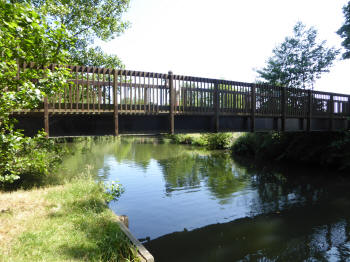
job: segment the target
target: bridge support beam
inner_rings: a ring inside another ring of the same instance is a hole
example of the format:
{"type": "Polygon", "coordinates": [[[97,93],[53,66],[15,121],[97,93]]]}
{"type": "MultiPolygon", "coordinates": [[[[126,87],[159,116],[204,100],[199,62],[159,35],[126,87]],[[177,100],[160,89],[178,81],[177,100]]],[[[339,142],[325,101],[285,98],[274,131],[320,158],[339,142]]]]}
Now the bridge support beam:
{"type": "Polygon", "coordinates": [[[169,90],[169,104],[170,108],[169,113],[169,132],[170,134],[174,134],[174,111],[175,99],[174,90],[173,79],[173,75],[172,71],[170,71],[168,72],[169,90]]]}

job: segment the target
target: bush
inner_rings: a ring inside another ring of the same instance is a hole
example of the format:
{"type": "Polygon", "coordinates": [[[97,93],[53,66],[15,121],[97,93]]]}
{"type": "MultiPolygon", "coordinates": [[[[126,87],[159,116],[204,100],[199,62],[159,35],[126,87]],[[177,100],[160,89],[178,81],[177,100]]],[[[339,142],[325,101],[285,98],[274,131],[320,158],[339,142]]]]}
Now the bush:
{"type": "Polygon", "coordinates": [[[229,149],[232,145],[233,141],[238,137],[241,136],[241,133],[209,133],[205,134],[182,134],[170,135],[166,135],[166,138],[170,139],[173,143],[180,144],[186,144],[198,146],[206,147],[210,149],[229,149]]]}
{"type": "Polygon", "coordinates": [[[25,180],[26,177],[30,177],[34,179],[33,183],[39,182],[49,175],[56,166],[61,162],[61,158],[65,151],[62,147],[58,145],[52,140],[46,138],[46,134],[44,132],[40,132],[34,137],[25,137],[20,131],[13,131],[5,133],[0,133],[0,186],[4,187],[5,184],[12,183],[17,180],[25,180]]]}
{"type": "Polygon", "coordinates": [[[207,141],[208,147],[211,149],[226,149],[230,148],[233,140],[233,136],[232,133],[215,133],[213,134],[207,134],[203,135],[207,141]]]}

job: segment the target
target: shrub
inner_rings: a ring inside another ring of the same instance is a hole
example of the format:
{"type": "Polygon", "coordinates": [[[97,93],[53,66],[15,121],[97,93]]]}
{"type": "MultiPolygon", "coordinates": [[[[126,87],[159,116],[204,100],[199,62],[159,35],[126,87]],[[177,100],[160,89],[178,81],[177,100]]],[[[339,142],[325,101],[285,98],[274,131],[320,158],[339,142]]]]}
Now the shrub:
{"type": "Polygon", "coordinates": [[[34,137],[25,137],[20,131],[12,131],[5,134],[0,132],[0,184],[3,188],[6,183],[12,183],[17,180],[25,180],[26,177],[31,177],[37,182],[43,179],[50,174],[53,169],[61,162],[61,158],[65,152],[64,147],[57,145],[53,140],[45,138],[46,134],[44,132],[40,132],[34,137]]]}
{"type": "Polygon", "coordinates": [[[207,141],[208,147],[211,149],[226,149],[230,148],[231,145],[233,140],[233,136],[232,133],[216,133],[212,134],[206,134],[204,135],[207,141]]]}

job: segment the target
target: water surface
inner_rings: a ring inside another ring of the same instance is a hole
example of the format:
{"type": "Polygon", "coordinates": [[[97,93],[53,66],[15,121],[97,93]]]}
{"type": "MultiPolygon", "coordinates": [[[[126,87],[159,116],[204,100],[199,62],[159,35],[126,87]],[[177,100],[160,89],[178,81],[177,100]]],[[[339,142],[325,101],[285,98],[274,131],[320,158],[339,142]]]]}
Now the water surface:
{"type": "Polygon", "coordinates": [[[208,151],[194,147],[159,143],[158,139],[133,137],[114,140],[96,141],[87,141],[76,144],[77,153],[65,161],[63,167],[73,173],[82,171],[86,166],[101,179],[107,181],[117,180],[125,187],[125,192],[117,202],[110,203],[110,208],[117,213],[129,216],[131,232],[145,244],[158,261],[350,261],[350,180],[330,173],[308,168],[287,167],[278,171],[234,161],[228,153],[208,151]]]}

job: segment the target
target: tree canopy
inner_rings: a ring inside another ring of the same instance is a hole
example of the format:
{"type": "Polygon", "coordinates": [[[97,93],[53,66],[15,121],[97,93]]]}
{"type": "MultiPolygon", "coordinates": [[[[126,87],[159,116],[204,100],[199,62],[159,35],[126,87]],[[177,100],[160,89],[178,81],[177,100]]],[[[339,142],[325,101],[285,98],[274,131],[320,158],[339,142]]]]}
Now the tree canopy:
{"type": "MultiPolygon", "coordinates": [[[[98,47],[93,46],[95,40],[99,39],[103,41],[108,41],[123,33],[130,24],[122,19],[122,15],[125,13],[129,6],[129,0],[76,0],[72,1],[66,0],[17,0],[17,2],[29,2],[41,14],[47,17],[49,27],[56,28],[56,24],[64,25],[70,37],[74,37],[76,41],[75,45],[69,47],[70,63],[82,65],[108,67],[121,68],[122,64],[119,58],[115,55],[109,55],[105,53],[98,47]]],[[[57,50],[59,53],[60,47],[57,50]]]]}
{"type": "Polygon", "coordinates": [[[309,88],[313,89],[316,79],[320,78],[321,74],[328,71],[339,53],[338,49],[326,47],[326,41],[318,41],[317,36],[317,30],[312,27],[308,28],[299,21],[294,27],[293,32],[293,36],[286,37],[283,43],[282,43],[273,49],[273,56],[267,60],[267,65],[262,69],[257,71],[260,79],[273,85],[300,88],[309,88]]]}
{"type": "Polygon", "coordinates": [[[65,77],[68,73],[67,69],[62,68],[52,71],[44,67],[52,63],[66,63],[68,55],[67,51],[69,47],[74,44],[63,25],[56,24],[56,28],[48,27],[45,18],[41,16],[28,6],[21,4],[9,4],[4,1],[0,1],[0,72],[0,127],[7,123],[8,116],[11,111],[23,108],[30,108],[40,101],[43,95],[58,91],[59,87],[65,84],[65,77]],[[34,62],[36,69],[20,70],[19,67],[22,62],[34,62]],[[56,52],[57,48],[60,48],[60,52],[56,52]]]}
{"type": "Polygon", "coordinates": [[[350,2],[349,0],[348,4],[343,7],[343,11],[345,18],[345,22],[337,32],[344,40],[343,39],[342,45],[345,49],[345,51],[342,56],[344,60],[345,59],[349,59],[350,57],[350,2]]]}

